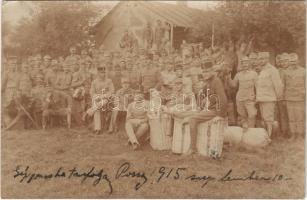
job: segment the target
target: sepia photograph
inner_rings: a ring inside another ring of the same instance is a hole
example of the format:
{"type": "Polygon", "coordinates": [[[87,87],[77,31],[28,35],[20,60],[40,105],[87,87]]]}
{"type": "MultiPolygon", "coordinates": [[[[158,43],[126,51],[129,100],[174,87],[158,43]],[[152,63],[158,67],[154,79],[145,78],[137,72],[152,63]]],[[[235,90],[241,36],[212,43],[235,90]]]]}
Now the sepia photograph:
{"type": "Polygon", "coordinates": [[[305,199],[305,181],[306,79],[306,1],[300,1],[136,1],[3,1],[1,8],[1,194],[1,198],[16,199],[65,199],[105,199],[109,198],[132,199],[187,199],[305,199]]]}

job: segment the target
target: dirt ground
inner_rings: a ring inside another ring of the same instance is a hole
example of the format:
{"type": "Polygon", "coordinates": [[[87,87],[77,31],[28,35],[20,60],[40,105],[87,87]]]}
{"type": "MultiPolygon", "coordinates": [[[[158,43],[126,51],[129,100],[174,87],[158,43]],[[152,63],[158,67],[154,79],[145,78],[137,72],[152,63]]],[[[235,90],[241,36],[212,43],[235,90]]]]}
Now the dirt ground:
{"type": "Polygon", "coordinates": [[[153,151],[149,144],[135,153],[127,144],[123,132],[116,135],[95,135],[86,130],[71,131],[64,129],[54,129],[49,131],[35,130],[19,130],[2,132],[1,139],[2,161],[1,165],[2,169],[1,190],[2,198],[168,198],[278,198],[303,198],[305,194],[305,140],[299,140],[291,143],[285,140],[275,140],[263,151],[258,152],[225,146],[221,160],[215,160],[202,157],[191,158],[191,156],[175,155],[168,151],[153,151]],[[18,173],[14,170],[20,165],[20,171],[29,166],[27,173],[46,174],[55,174],[59,168],[66,173],[66,177],[59,177],[47,179],[38,178],[27,183],[27,178],[21,182],[22,176],[13,177],[18,173]],[[88,172],[93,166],[98,172],[101,168],[106,176],[95,187],[93,184],[96,177],[89,177],[81,184],[82,177],[68,177],[69,172],[74,166],[79,173],[88,172]],[[130,163],[130,169],[116,179],[116,172],[124,162],[130,163]],[[231,169],[228,180],[222,179],[231,169]],[[254,170],[253,179],[247,178],[254,170]],[[142,174],[146,177],[147,181],[142,185],[144,178],[142,174]],[[141,187],[135,191],[138,182],[141,187]],[[266,176],[270,180],[263,180],[266,176]],[[113,191],[110,195],[111,186],[113,191]]]}

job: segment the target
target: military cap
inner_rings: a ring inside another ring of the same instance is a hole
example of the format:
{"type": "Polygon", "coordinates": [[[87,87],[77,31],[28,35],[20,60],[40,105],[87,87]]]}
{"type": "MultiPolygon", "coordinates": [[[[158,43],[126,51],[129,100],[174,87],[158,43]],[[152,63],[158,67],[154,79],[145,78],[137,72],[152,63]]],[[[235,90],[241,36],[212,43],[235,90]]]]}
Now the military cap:
{"type": "Polygon", "coordinates": [[[281,60],[289,60],[289,54],[287,53],[282,53],[280,59],[281,60]]]}
{"type": "Polygon", "coordinates": [[[270,55],[269,52],[259,52],[258,55],[259,58],[269,58],[270,55]]]}
{"type": "Polygon", "coordinates": [[[178,77],[178,79],[177,77],[174,81],[175,84],[183,84],[183,79],[178,77]]]}
{"type": "Polygon", "coordinates": [[[174,68],[175,72],[177,70],[183,70],[183,66],[180,64],[176,64],[174,68]]]}
{"type": "Polygon", "coordinates": [[[289,61],[292,61],[293,62],[298,60],[298,55],[296,53],[293,53],[289,54],[289,61]]]}
{"type": "Polygon", "coordinates": [[[276,55],[276,61],[278,61],[282,59],[282,55],[281,54],[277,54],[279,55],[276,55]]]}
{"type": "Polygon", "coordinates": [[[98,66],[97,69],[97,71],[105,73],[106,69],[106,68],[102,66],[98,66]]]}
{"type": "Polygon", "coordinates": [[[130,83],[130,80],[127,78],[122,78],[121,81],[122,84],[126,83],[130,83]]]}
{"type": "Polygon", "coordinates": [[[49,55],[45,55],[44,58],[44,60],[49,59],[50,61],[51,57],[49,55]]]}
{"type": "Polygon", "coordinates": [[[52,65],[57,65],[58,63],[58,61],[56,59],[52,59],[51,64],[52,65]]]}
{"type": "Polygon", "coordinates": [[[250,52],[249,58],[250,60],[255,59],[259,58],[258,57],[257,53],[253,52],[251,54],[250,52]]]}

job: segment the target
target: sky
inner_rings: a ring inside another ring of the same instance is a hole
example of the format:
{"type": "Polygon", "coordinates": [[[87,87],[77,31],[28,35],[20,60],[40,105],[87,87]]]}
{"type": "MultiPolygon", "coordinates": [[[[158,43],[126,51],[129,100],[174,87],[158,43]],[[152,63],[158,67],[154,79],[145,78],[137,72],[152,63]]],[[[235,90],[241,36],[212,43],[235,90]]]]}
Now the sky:
{"type": "MultiPolygon", "coordinates": [[[[10,1],[2,4],[2,20],[9,21],[13,26],[16,25],[21,18],[28,16],[31,9],[35,8],[34,4],[30,1],[10,1]]],[[[217,3],[213,1],[188,1],[188,6],[190,7],[203,9],[210,8],[214,7],[217,3]]],[[[100,1],[95,2],[98,4],[103,4],[107,3],[110,4],[115,4],[119,2],[120,1],[110,1],[106,2],[100,1]]],[[[177,3],[174,1],[160,1],[162,2],[174,4],[177,3]]]]}

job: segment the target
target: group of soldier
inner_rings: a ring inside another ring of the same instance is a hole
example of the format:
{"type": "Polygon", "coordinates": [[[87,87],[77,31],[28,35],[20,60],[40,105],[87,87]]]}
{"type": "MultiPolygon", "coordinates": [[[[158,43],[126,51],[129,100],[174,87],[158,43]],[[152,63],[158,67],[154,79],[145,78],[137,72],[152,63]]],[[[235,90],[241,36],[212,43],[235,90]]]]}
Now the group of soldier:
{"type": "Polygon", "coordinates": [[[9,129],[17,122],[16,118],[25,120],[26,129],[31,125],[46,129],[50,127],[65,125],[69,128],[93,124],[92,130],[97,134],[118,132],[120,121],[125,121],[125,132],[133,149],[138,149],[149,130],[148,113],[152,106],[151,100],[158,94],[162,111],[170,115],[182,118],[184,123],[190,123],[192,153],[196,151],[196,128],[199,123],[211,120],[218,116],[227,119],[232,115],[229,102],[234,102],[237,114],[236,123],[245,129],[261,126],[265,128],[270,136],[279,127],[278,137],[297,138],[304,135],[305,129],[305,68],[301,67],[296,53],[284,53],[276,56],[276,67],[269,63],[270,54],[266,52],[252,52],[247,55],[240,57],[235,74],[231,74],[233,69],[226,60],[221,59],[203,48],[198,48],[198,53],[194,54],[190,51],[181,51],[161,52],[144,48],[139,48],[135,51],[109,51],[103,48],[93,50],[90,55],[84,48],[78,56],[76,47],[70,47],[70,54],[66,57],[52,58],[48,55],[30,56],[21,60],[14,56],[8,57],[4,65],[4,75],[2,79],[3,123],[4,128],[9,129]],[[235,91],[236,97],[232,98],[228,90],[235,91]]]}

